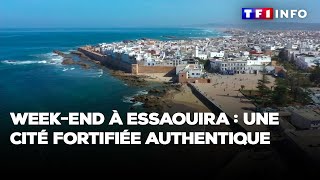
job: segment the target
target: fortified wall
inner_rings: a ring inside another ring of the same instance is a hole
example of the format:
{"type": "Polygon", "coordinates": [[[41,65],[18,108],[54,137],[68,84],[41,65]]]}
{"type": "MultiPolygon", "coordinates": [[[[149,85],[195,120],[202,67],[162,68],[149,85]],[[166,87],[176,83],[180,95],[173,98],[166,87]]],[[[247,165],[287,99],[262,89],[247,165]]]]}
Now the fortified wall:
{"type": "Polygon", "coordinates": [[[109,56],[100,54],[99,52],[96,52],[86,47],[81,47],[77,49],[79,50],[78,51],[84,54],[88,57],[92,59],[93,60],[98,61],[103,65],[112,69],[117,70],[121,70],[126,72],[131,73],[131,68],[132,70],[131,64],[129,64],[119,60],[120,59],[115,59],[109,56]]]}
{"type": "Polygon", "coordinates": [[[86,47],[82,47],[78,48],[78,51],[84,54],[88,57],[94,60],[98,61],[103,65],[112,69],[125,71],[127,73],[137,74],[144,73],[164,73],[167,75],[174,75],[176,70],[176,67],[172,66],[146,66],[138,64],[130,64],[123,61],[122,62],[120,58],[114,58],[110,56],[100,54],[99,52],[95,52],[92,48],[86,47]]]}
{"type": "Polygon", "coordinates": [[[132,72],[133,74],[146,73],[166,73],[168,75],[174,75],[176,71],[176,67],[172,66],[145,66],[137,64],[132,64],[132,72]]]}

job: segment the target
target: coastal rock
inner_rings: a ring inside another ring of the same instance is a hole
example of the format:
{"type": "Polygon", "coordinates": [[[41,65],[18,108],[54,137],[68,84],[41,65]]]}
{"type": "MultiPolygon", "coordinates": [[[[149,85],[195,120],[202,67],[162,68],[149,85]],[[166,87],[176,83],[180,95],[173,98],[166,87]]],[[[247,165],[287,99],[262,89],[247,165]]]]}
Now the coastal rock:
{"type": "Polygon", "coordinates": [[[64,53],[58,50],[55,50],[52,52],[58,55],[64,57],[66,55],[64,53]]]}
{"type": "Polygon", "coordinates": [[[71,51],[70,53],[77,56],[82,59],[85,60],[91,61],[97,64],[100,64],[100,62],[92,59],[87,56],[83,53],[79,51],[71,51]]]}
{"type": "Polygon", "coordinates": [[[78,65],[82,67],[84,69],[89,69],[90,67],[90,65],[83,62],[76,61],[71,58],[64,58],[61,64],[64,65],[78,65]]]}
{"type": "Polygon", "coordinates": [[[135,97],[134,96],[133,102],[141,102],[143,103],[143,107],[151,110],[157,109],[158,110],[162,109],[162,103],[159,99],[161,98],[156,96],[150,95],[139,95],[135,97]]]}
{"type": "Polygon", "coordinates": [[[160,112],[166,109],[173,107],[174,103],[172,100],[172,98],[176,92],[177,93],[182,92],[182,86],[178,84],[162,84],[162,85],[155,87],[152,88],[148,90],[148,94],[135,96],[132,101],[135,102],[141,102],[143,103],[143,107],[148,111],[155,111],[160,112]]]}
{"type": "Polygon", "coordinates": [[[76,64],[81,66],[81,67],[85,69],[89,69],[90,67],[91,66],[87,64],[82,62],[77,62],[76,64]]]}
{"type": "Polygon", "coordinates": [[[72,55],[70,54],[65,54],[65,53],[58,50],[55,50],[52,52],[64,58],[72,58],[72,55]]]}
{"type": "Polygon", "coordinates": [[[64,58],[62,62],[63,65],[69,65],[76,64],[76,63],[73,59],[69,58],[64,58]]]}
{"type": "Polygon", "coordinates": [[[69,53],[76,55],[81,56],[85,55],[84,54],[78,51],[72,51],[69,53]]]}
{"type": "Polygon", "coordinates": [[[151,88],[148,92],[148,93],[153,94],[158,94],[162,92],[164,92],[158,89],[154,88],[152,90],[151,88]]]}
{"type": "Polygon", "coordinates": [[[110,70],[110,74],[119,79],[123,81],[130,86],[132,86],[143,87],[147,85],[147,81],[145,80],[143,76],[133,75],[125,73],[121,71],[116,71],[110,70]]]}

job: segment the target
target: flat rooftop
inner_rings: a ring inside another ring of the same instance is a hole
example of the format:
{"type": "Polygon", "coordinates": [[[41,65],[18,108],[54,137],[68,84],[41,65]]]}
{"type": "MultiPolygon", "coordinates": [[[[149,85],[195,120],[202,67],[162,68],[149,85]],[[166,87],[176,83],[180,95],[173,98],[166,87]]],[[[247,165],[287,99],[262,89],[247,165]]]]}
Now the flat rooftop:
{"type": "Polygon", "coordinates": [[[315,111],[311,109],[307,109],[303,108],[304,109],[294,109],[290,111],[294,113],[295,113],[311,121],[320,121],[320,114],[316,113],[315,111]]]}
{"type": "Polygon", "coordinates": [[[314,94],[320,94],[320,88],[308,88],[308,90],[309,90],[314,94]]]}

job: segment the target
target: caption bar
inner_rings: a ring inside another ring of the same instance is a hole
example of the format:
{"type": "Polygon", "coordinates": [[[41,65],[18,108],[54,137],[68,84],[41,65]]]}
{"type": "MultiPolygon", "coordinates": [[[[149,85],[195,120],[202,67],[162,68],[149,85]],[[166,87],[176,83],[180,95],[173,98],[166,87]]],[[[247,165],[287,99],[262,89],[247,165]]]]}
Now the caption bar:
{"type": "MultiPolygon", "coordinates": [[[[270,132],[180,132],[149,132],[145,142],[141,138],[142,132],[130,132],[128,128],[120,132],[52,132],[52,145],[63,144],[71,145],[80,144],[156,144],[166,145],[170,144],[232,144],[245,145],[270,144],[270,132]]],[[[163,125],[177,126],[188,125],[193,126],[197,125],[204,126],[214,126],[225,125],[230,126],[231,124],[238,123],[238,119],[233,119],[232,123],[225,113],[220,113],[218,117],[212,113],[176,113],[172,115],[168,113],[159,114],[159,113],[143,113],[130,112],[126,114],[126,121],[124,122],[119,113],[113,109],[113,114],[105,126],[120,126],[124,125],[131,126],[144,126],[148,125],[155,126],[165,126],[163,125]]],[[[86,125],[93,126],[98,126],[103,125],[106,121],[105,116],[100,112],[84,113],[78,112],[70,113],[66,116],[61,116],[60,112],[31,112],[29,113],[10,113],[12,121],[15,126],[61,126],[64,121],[71,126],[82,126],[86,125]]],[[[38,132],[15,132],[11,134],[10,138],[11,144],[18,145],[37,144],[44,145],[49,144],[49,134],[45,128],[38,132]]],[[[262,125],[275,126],[279,125],[279,113],[243,113],[242,120],[243,124],[249,126],[257,125],[258,126],[262,125]]],[[[238,115],[233,116],[238,118],[238,115]]]]}

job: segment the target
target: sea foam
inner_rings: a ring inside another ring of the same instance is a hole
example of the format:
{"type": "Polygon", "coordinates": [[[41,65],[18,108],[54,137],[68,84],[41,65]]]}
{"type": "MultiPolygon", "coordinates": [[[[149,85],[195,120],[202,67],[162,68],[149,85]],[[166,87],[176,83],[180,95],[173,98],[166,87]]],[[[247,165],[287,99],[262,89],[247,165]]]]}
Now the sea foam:
{"type": "Polygon", "coordinates": [[[5,64],[17,65],[21,65],[36,64],[46,64],[47,62],[46,60],[36,61],[31,61],[29,60],[25,61],[21,61],[7,60],[3,60],[5,61],[0,61],[5,64]]]}
{"type": "Polygon", "coordinates": [[[4,64],[17,65],[23,65],[40,64],[51,64],[60,65],[62,63],[63,59],[63,57],[58,55],[54,53],[45,53],[47,54],[43,54],[33,55],[39,59],[44,59],[42,60],[23,60],[25,61],[17,60],[6,60],[0,61],[0,62],[4,64]]]}
{"type": "Polygon", "coordinates": [[[139,106],[143,104],[142,102],[133,102],[134,98],[134,96],[145,95],[149,94],[148,93],[148,91],[146,90],[143,90],[139,91],[132,96],[124,96],[122,100],[122,102],[127,103],[133,104],[133,106],[139,106]]]}
{"type": "Polygon", "coordinates": [[[133,104],[134,103],[133,100],[135,98],[132,97],[124,96],[122,100],[122,102],[127,103],[133,104]]]}
{"type": "Polygon", "coordinates": [[[144,104],[141,102],[137,102],[131,106],[140,106],[144,104]]]}

